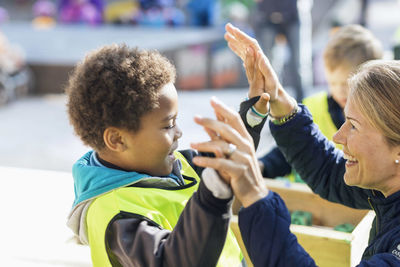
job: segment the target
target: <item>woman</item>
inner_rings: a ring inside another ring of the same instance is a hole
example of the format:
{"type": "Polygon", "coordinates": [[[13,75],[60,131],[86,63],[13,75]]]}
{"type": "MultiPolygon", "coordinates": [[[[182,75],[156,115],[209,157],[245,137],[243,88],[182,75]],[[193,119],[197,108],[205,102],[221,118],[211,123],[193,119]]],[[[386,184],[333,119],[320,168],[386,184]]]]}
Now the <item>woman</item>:
{"type": "MultiPolygon", "coordinates": [[[[228,24],[226,38],[231,49],[245,61],[247,71],[262,73],[264,84],[263,90],[270,95],[271,132],[281,150],[290,163],[313,190],[324,198],[354,208],[375,210],[376,215],[370,235],[369,245],[364,252],[360,266],[400,266],[400,105],[400,63],[396,61],[374,61],[363,65],[349,81],[351,91],[345,107],[346,121],[334,136],[334,142],[343,145],[343,152],[337,149],[320,133],[307,109],[302,105],[297,105],[296,101],[284,91],[266,57],[262,53],[256,41],[232,26],[228,24]]],[[[193,146],[200,151],[228,151],[228,143],[234,143],[238,149],[227,159],[221,158],[212,160],[201,158],[195,161],[198,165],[216,168],[224,180],[230,184],[237,198],[242,202],[244,207],[239,213],[239,226],[251,259],[255,266],[315,266],[314,262],[298,243],[295,237],[289,230],[290,216],[282,200],[275,193],[262,190],[261,175],[254,167],[256,160],[253,152],[242,143],[250,143],[243,134],[239,139],[238,126],[221,128],[220,122],[204,120],[199,123],[219,134],[221,139],[193,146]]]]}

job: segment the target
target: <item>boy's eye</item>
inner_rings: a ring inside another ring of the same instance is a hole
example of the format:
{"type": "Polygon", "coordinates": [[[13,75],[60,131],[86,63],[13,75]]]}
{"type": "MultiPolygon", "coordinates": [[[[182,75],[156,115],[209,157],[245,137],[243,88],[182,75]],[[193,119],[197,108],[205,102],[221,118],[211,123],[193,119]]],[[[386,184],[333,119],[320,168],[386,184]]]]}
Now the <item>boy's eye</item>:
{"type": "Polygon", "coordinates": [[[175,127],[175,124],[172,124],[166,127],[164,128],[167,129],[171,129],[175,127]]]}
{"type": "Polygon", "coordinates": [[[167,129],[173,129],[176,125],[176,120],[174,120],[170,123],[171,124],[164,128],[167,129]]]}

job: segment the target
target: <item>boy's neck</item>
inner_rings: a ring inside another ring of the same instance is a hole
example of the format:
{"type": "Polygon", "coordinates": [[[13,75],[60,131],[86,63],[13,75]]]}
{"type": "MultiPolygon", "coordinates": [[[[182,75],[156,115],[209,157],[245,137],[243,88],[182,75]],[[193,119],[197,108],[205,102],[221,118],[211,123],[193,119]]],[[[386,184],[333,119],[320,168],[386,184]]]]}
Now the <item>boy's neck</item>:
{"type": "Polygon", "coordinates": [[[95,152],[96,154],[96,156],[99,162],[106,167],[110,168],[124,171],[129,171],[127,170],[122,168],[101,158],[102,157],[98,154],[100,153],[95,152]]]}

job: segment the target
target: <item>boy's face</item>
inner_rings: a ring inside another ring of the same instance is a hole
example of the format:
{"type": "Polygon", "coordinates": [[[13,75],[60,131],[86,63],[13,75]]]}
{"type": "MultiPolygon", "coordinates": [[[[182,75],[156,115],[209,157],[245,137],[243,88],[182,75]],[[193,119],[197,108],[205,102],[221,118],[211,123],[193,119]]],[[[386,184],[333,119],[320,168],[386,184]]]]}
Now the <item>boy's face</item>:
{"type": "Polygon", "coordinates": [[[172,152],[178,148],[178,140],[183,134],[176,124],[176,120],[178,112],[178,98],[176,90],[173,83],[168,83],[159,90],[159,107],[146,114],[141,118],[139,131],[133,133],[128,131],[124,131],[124,136],[126,147],[122,154],[122,159],[124,162],[124,168],[128,170],[149,174],[153,176],[165,176],[171,173],[174,160],[176,160],[172,152]]]}
{"type": "Polygon", "coordinates": [[[338,66],[333,70],[331,70],[325,67],[325,72],[330,92],[333,98],[340,106],[343,110],[346,103],[349,92],[349,88],[347,82],[348,77],[354,69],[347,64],[342,64],[338,66]]]}

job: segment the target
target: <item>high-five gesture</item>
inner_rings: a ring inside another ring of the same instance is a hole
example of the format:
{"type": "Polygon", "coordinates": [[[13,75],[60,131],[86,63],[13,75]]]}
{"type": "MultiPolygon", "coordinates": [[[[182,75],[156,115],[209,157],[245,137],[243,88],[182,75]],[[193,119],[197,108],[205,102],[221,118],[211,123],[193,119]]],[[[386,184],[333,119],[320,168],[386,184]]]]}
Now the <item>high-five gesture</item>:
{"type": "MultiPolygon", "coordinates": [[[[243,60],[250,86],[249,91],[249,97],[260,96],[264,93],[268,94],[271,107],[271,115],[275,117],[282,117],[290,113],[296,105],[296,101],[286,93],[281,84],[276,73],[273,69],[268,59],[262,51],[257,41],[239,29],[228,23],[225,28],[226,28],[225,38],[231,50],[243,60]],[[259,89],[261,84],[264,85],[263,90],[259,89]],[[261,81],[261,75],[263,81],[261,81]]],[[[266,100],[262,98],[259,102],[266,100]]],[[[261,102],[256,104],[260,106],[261,102]]]]}

